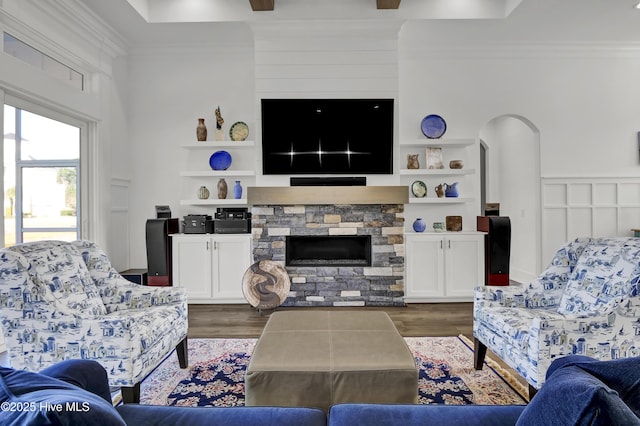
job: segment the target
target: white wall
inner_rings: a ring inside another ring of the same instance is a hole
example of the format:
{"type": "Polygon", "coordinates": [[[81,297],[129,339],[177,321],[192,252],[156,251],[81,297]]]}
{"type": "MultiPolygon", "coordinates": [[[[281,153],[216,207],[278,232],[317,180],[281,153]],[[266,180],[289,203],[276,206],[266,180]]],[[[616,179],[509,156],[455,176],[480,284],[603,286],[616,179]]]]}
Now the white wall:
{"type": "MultiPolygon", "coordinates": [[[[253,43],[213,43],[203,48],[171,48],[149,51],[138,51],[130,57],[128,154],[131,162],[130,211],[129,225],[130,229],[131,267],[146,267],[145,224],[147,219],[155,217],[155,205],[170,205],[173,217],[181,218],[188,213],[198,213],[197,209],[180,206],[180,199],[185,198],[180,171],[185,169],[186,153],[180,145],[196,141],[197,118],[203,117],[208,128],[210,141],[214,139],[215,127],[214,109],[219,105],[225,122],[224,127],[228,133],[229,126],[236,121],[245,121],[253,132],[255,128],[254,111],[254,86],[253,43]]],[[[202,151],[202,170],[208,170],[209,157],[213,152],[202,151]]],[[[224,35],[212,35],[212,39],[224,39],[224,35]]],[[[214,189],[217,179],[208,186],[214,189]]],[[[195,198],[194,192],[187,198],[195,198]]],[[[208,209],[208,214],[212,214],[212,209],[208,209]]]]}
{"type": "MultiPolygon", "coordinates": [[[[448,120],[450,136],[477,135],[487,122],[502,115],[516,115],[526,118],[539,129],[541,173],[542,178],[551,177],[639,177],[639,167],[636,114],[640,107],[640,83],[635,77],[640,70],[640,55],[636,52],[611,47],[589,50],[579,46],[498,45],[494,43],[457,45],[448,43],[445,37],[436,38],[422,23],[410,22],[403,27],[400,40],[401,50],[400,95],[401,111],[400,132],[411,131],[425,110],[439,113],[448,120]]],[[[557,244],[548,244],[547,240],[557,235],[572,237],[573,232],[567,232],[566,225],[548,219],[541,233],[543,252],[541,257],[543,266],[549,261],[557,244]]],[[[525,160],[516,153],[510,161],[517,165],[525,160]]],[[[617,227],[619,235],[632,235],[625,227],[617,227]]]]}
{"type": "MultiPolygon", "coordinates": [[[[640,53],[609,45],[587,50],[582,44],[573,46],[514,44],[463,40],[426,21],[409,21],[400,28],[395,49],[389,22],[378,22],[385,35],[379,45],[364,36],[352,34],[333,24],[316,23],[315,37],[286,40],[277,34],[300,33],[301,23],[283,22],[276,27],[250,29],[242,24],[212,27],[211,38],[201,44],[135,51],[112,67],[111,55],[117,55],[118,36],[89,33],[97,28],[63,26],[66,2],[53,21],[42,2],[5,0],[1,6],[24,20],[23,32],[39,36],[43,47],[65,46],[68,56],[99,77],[92,81],[91,92],[81,96],[57,91],[55,84],[49,87],[39,75],[3,56],[0,84],[6,89],[42,97],[53,105],[95,120],[95,135],[102,147],[96,165],[101,171],[95,187],[97,199],[96,238],[105,242],[114,250],[130,251],[129,267],[145,266],[144,225],[146,218],[153,217],[155,204],[170,204],[177,218],[191,211],[178,205],[183,188],[178,175],[186,154],[178,146],[195,139],[196,118],[203,116],[212,125],[214,107],[220,105],[227,124],[245,120],[254,135],[259,127],[257,100],[267,93],[304,96],[328,94],[374,96],[387,93],[398,98],[397,140],[411,140],[419,136],[419,121],[428,113],[439,113],[448,121],[447,138],[478,137],[483,126],[495,117],[514,115],[526,118],[540,130],[540,167],[543,185],[583,178],[599,190],[603,180],[638,180],[637,112],[640,108],[640,53]],[[397,57],[397,70],[393,64],[366,64],[354,58],[366,58],[377,45],[383,53],[372,57],[397,57]],[[314,58],[306,46],[320,51],[320,63],[301,64],[307,58],[314,58]],[[122,213],[129,215],[129,232],[122,228],[122,213]],[[376,87],[377,81],[384,81],[384,87],[376,87]],[[77,33],[88,32],[83,39],[77,33]]],[[[545,212],[542,231],[543,263],[550,257],[555,235],[570,236],[575,232],[603,232],[630,235],[626,228],[634,219],[628,210],[619,210],[620,197],[606,205],[617,211],[617,226],[605,229],[595,224],[600,213],[585,216],[575,213],[575,206],[566,204],[571,214],[564,224],[545,212]],[[590,220],[591,226],[576,226],[576,222],[590,220]]],[[[636,209],[634,195],[624,198],[629,209],[636,209]]],[[[19,20],[3,20],[3,26],[20,25],[19,20]]],[[[636,190],[615,186],[623,195],[636,190]]],[[[542,201],[544,212],[555,207],[542,201]]],[[[523,161],[515,153],[511,165],[523,161]]],[[[369,27],[366,32],[373,37],[376,29],[369,27]]],[[[400,182],[395,175],[387,180],[400,182]]],[[[269,182],[258,176],[257,182],[269,182]]]]}

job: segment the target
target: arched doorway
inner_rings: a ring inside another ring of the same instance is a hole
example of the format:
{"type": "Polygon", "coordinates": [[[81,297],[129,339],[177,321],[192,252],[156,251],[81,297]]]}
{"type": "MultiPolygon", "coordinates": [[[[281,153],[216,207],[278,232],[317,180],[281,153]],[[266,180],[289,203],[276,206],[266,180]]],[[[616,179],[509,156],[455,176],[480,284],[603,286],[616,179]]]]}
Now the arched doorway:
{"type": "Polygon", "coordinates": [[[511,217],[511,236],[510,279],[527,283],[542,271],[541,259],[540,142],[539,131],[533,123],[524,117],[509,114],[497,117],[486,123],[480,131],[481,151],[481,191],[482,209],[487,201],[500,203],[500,215],[511,217]]]}

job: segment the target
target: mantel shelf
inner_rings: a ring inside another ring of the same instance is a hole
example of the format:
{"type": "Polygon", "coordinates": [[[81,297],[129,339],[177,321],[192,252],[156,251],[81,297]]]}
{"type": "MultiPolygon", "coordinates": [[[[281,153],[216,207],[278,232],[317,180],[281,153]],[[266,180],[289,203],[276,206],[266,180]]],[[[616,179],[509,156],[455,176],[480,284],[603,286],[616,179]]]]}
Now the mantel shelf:
{"type": "Polygon", "coordinates": [[[247,202],[251,205],[311,205],[334,204],[408,204],[408,186],[300,186],[296,187],[247,187],[247,202]]]}

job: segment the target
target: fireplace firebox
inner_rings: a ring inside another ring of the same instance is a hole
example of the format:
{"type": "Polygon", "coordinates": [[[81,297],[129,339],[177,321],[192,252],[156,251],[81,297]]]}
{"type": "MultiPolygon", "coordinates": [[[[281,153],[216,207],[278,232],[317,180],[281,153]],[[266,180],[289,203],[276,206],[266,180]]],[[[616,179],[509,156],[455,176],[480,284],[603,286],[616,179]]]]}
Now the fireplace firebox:
{"type": "Polygon", "coordinates": [[[371,266],[371,235],[341,235],[339,236],[290,236],[286,237],[286,265],[289,266],[366,266],[371,266]]]}

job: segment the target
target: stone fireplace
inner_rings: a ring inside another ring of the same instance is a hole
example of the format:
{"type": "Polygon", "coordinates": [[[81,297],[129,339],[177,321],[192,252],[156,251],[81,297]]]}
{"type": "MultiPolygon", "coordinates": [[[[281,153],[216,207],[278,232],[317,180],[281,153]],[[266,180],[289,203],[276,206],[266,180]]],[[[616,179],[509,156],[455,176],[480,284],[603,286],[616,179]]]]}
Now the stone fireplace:
{"type": "Polygon", "coordinates": [[[291,292],[283,306],[404,306],[404,204],[320,204],[288,205],[270,204],[260,205],[254,203],[252,210],[253,256],[255,261],[269,259],[284,263],[291,279],[291,292]],[[293,262],[287,263],[288,239],[295,244],[301,241],[308,243],[315,242],[315,246],[305,249],[303,264],[297,265],[293,262]],[[360,253],[355,260],[352,254],[351,249],[360,253]],[[341,243],[343,247],[338,248],[334,245],[341,243]]]}

